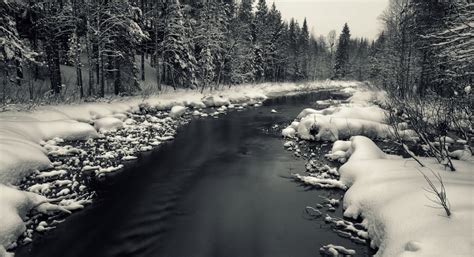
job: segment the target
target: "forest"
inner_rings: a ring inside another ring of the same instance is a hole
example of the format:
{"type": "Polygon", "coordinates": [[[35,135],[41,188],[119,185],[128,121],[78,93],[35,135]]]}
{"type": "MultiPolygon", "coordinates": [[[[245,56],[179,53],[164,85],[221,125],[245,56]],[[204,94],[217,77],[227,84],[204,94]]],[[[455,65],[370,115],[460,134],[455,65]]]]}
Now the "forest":
{"type": "Polygon", "coordinates": [[[238,3],[232,0],[188,1],[139,1],[105,0],[101,1],[75,0],[47,1],[1,1],[0,6],[2,24],[0,50],[2,81],[2,102],[25,100],[30,101],[47,96],[63,96],[78,98],[104,96],[108,94],[127,95],[141,93],[146,88],[159,91],[162,84],[178,88],[205,88],[246,83],[254,83],[270,81],[301,81],[332,78],[366,80],[368,73],[368,58],[373,47],[367,39],[350,38],[349,26],[345,27],[338,44],[336,32],[332,31],[327,37],[316,37],[309,30],[306,20],[300,25],[297,20],[284,21],[275,4],[268,6],[265,0],[253,1],[245,0],[238,3]],[[145,74],[148,67],[152,71],[145,74]]]}
{"type": "Polygon", "coordinates": [[[107,94],[125,95],[136,94],[151,89],[159,91],[164,84],[176,88],[211,88],[234,84],[285,81],[303,81],[327,79],[352,79],[362,81],[368,80],[379,86],[395,90],[402,95],[411,92],[423,93],[427,90],[442,93],[460,92],[471,82],[473,46],[472,33],[472,4],[461,0],[439,1],[418,0],[412,1],[393,1],[381,17],[384,28],[377,39],[371,42],[367,39],[351,37],[349,25],[345,25],[338,37],[333,30],[324,38],[309,30],[306,20],[301,25],[294,19],[285,22],[275,4],[268,6],[266,0],[205,0],[199,1],[93,0],[25,1],[1,1],[0,6],[0,50],[2,82],[1,99],[3,103],[14,101],[30,101],[47,96],[56,96],[80,98],[89,97],[103,97],[107,94]],[[146,74],[147,67],[152,70],[146,74]]]}

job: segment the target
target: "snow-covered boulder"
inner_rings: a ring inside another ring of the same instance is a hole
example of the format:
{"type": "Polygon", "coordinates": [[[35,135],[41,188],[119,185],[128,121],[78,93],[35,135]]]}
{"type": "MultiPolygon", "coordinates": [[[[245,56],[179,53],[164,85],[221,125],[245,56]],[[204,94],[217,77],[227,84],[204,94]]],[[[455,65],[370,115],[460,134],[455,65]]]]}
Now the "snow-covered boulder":
{"type": "Polygon", "coordinates": [[[191,107],[195,109],[207,108],[206,107],[206,105],[202,102],[204,101],[198,100],[192,100],[194,101],[190,101],[185,105],[191,107]]]}
{"type": "Polygon", "coordinates": [[[205,96],[202,100],[203,103],[208,107],[219,107],[227,105],[230,105],[230,100],[221,96],[211,95],[208,96],[205,96]]]}
{"type": "Polygon", "coordinates": [[[186,111],[186,107],[182,106],[173,106],[170,111],[169,116],[173,118],[177,118],[182,116],[186,111]]]}
{"type": "Polygon", "coordinates": [[[282,130],[282,136],[284,137],[291,138],[295,137],[296,133],[296,130],[295,129],[291,127],[288,127],[282,130]]]}
{"type": "Polygon", "coordinates": [[[114,131],[124,126],[122,120],[119,119],[114,117],[105,117],[94,121],[94,126],[98,131],[103,132],[114,131]]]}

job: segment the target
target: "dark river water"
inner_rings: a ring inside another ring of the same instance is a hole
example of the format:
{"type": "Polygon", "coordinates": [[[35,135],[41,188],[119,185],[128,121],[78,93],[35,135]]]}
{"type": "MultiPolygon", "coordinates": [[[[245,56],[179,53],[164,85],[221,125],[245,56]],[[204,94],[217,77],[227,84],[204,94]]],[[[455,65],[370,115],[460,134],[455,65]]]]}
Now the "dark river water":
{"type": "MultiPolygon", "coordinates": [[[[217,119],[197,119],[180,129],[174,141],[140,157],[138,161],[121,172],[94,186],[98,196],[93,204],[69,217],[55,229],[36,239],[32,244],[18,248],[16,257],[110,257],[114,256],[147,257],[210,257],[319,256],[319,248],[323,245],[332,243],[355,249],[359,256],[366,256],[368,252],[367,246],[354,244],[350,240],[339,237],[322,221],[307,220],[303,214],[305,207],[321,202],[320,195],[340,197],[343,193],[324,190],[306,190],[287,177],[292,172],[304,172],[305,160],[294,157],[292,153],[285,150],[280,135],[281,126],[287,125],[303,108],[310,106],[317,100],[335,96],[327,91],[309,94],[274,98],[266,101],[262,107],[249,109],[241,112],[231,112],[217,119]],[[271,113],[272,108],[279,113],[271,113]]],[[[340,209],[330,215],[341,215],[340,209]]]]}

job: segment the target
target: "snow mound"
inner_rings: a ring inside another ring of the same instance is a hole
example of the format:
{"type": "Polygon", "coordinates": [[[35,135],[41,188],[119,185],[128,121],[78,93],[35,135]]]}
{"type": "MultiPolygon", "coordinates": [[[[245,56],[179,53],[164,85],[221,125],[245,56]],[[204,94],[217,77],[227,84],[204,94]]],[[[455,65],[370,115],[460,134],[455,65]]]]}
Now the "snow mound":
{"type": "Polygon", "coordinates": [[[0,253],[5,253],[5,249],[9,247],[26,229],[26,227],[23,221],[28,213],[33,209],[41,213],[47,213],[60,211],[68,213],[70,212],[63,207],[53,204],[51,204],[48,199],[43,196],[34,193],[16,190],[17,189],[0,184],[0,203],[2,204],[2,208],[0,212],[0,253]]]}
{"type": "Polygon", "coordinates": [[[227,105],[230,105],[230,100],[221,96],[212,95],[208,95],[203,98],[202,101],[207,107],[219,107],[227,105]]]}
{"type": "Polygon", "coordinates": [[[94,127],[100,132],[106,132],[115,131],[120,128],[123,127],[123,121],[115,117],[105,117],[99,119],[94,122],[94,127]]]}
{"type": "Polygon", "coordinates": [[[169,117],[176,118],[181,117],[186,111],[186,107],[182,106],[173,106],[170,111],[169,115],[171,116],[169,117]]]}
{"type": "MultiPolygon", "coordinates": [[[[365,102],[367,96],[372,94],[364,90],[357,90],[365,97],[360,96],[356,98],[357,102],[353,102],[339,107],[331,107],[321,110],[317,110],[309,108],[304,109],[297,117],[298,124],[295,128],[294,125],[287,127],[296,129],[296,135],[302,139],[306,140],[327,141],[336,141],[340,139],[348,139],[352,136],[359,135],[363,135],[372,138],[396,138],[392,127],[386,124],[386,119],[387,115],[385,111],[378,106],[365,102]]],[[[416,140],[416,135],[414,131],[408,130],[400,130],[399,133],[402,138],[408,141],[416,140]]]]}
{"type": "Polygon", "coordinates": [[[368,231],[373,247],[379,247],[378,256],[472,256],[474,241],[472,234],[474,211],[474,203],[471,197],[465,197],[474,195],[474,179],[472,167],[473,163],[464,161],[455,161],[457,172],[449,172],[432,159],[420,158],[429,167],[421,168],[415,161],[399,158],[395,159],[385,154],[369,139],[365,137],[352,137],[350,146],[345,152],[349,160],[339,170],[341,177],[341,182],[349,188],[344,198],[344,216],[354,218],[363,217],[363,223],[368,224],[368,231]],[[441,174],[451,206],[452,216],[448,218],[442,209],[430,208],[433,203],[427,198],[424,189],[428,186],[421,172],[436,181],[429,169],[441,174]]]}

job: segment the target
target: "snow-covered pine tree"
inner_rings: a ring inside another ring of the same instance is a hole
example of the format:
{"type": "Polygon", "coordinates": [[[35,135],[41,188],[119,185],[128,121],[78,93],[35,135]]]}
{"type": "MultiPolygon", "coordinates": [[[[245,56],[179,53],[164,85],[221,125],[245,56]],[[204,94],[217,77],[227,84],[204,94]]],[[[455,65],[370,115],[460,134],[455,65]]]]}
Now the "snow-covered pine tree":
{"type": "Polygon", "coordinates": [[[194,30],[194,39],[193,37],[198,58],[198,73],[200,78],[202,89],[208,87],[219,78],[217,77],[222,63],[224,52],[224,36],[226,28],[225,9],[225,5],[215,0],[213,1],[206,1],[199,8],[197,24],[194,30]]]}
{"type": "Polygon", "coordinates": [[[301,29],[297,21],[291,18],[289,25],[287,35],[287,57],[288,61],[287,66],[287,73],[286,78],[294,81],[301,79],[301,72],[299,60],[300,60],[299,41],[301,33],[301,29]]]}
{"type": "Polygon", "coordinates": [[[268,14],[268,22],[267,20],[268,28],[269,40],[267,45],[266,64],[266,80],[274,81],[278,80],[282,69],[283,68],[284,58],[285,43],[284,38],[285,28],[284,24],[282,20],[281,14],[276,8],[275,2],[273,3],[268,14]]]}
{"type": "Polygon", "coordinates": [[[100,84],[100,96],[104,96],[106,92],[106,86],[110,81],[113,86],[115,94],[132,91],[138,88],[137,70],[135,66],[135,54],[141,40],[149,38],[147,33],[143,31],[136,21],[136,9],[131,5],[129,1],[114,0],[108,1],[99,1],[95,2],[91,1],[88,14],[90,16],[87,29],[89,30],[93,56],[93,61],[89,62],[94,64],[96,68],[96,77],[100,84]],[[125,83],[129,88],[122,87],[125,83]]]}
{"type": "Polygon", "coordinates": [[[236,55],[237,59],[235,59],[233,68],[238,72],[234,72],[234,75],[238,76],[233,78],[233,83],[253,82],[255,78],[254,56],[253,45],[252,27],[254,16],[252,11],[253,7],[253,0],[242,0],[240,4],[237,17],[237,21],[234,25],[237,38],[236,39],[236,55]]]}
{"type": "Polygon", "coordinates": [[[305,18],[303,22],[303,23],[299,37],[298,47],[299,53],[299,62],[301,66],[301,79],[307,79],[309,71],[308,72],[309,52],[309,41],[310,37],[309,35],[309,31],[306,18],[305,18]]]}
{"type": "Polygon", "coordinates": [[[183,16],[179,0],[175,0],[170,2],[166,3],[166,9],[163,17],[164,23],[163,40],[160,47],[163,54],[163,62],[165,73],[165,80],[175,88],[178,86],[192,88],[196,86],[195,76],[196,64],[191,39],[189,36],[189,30],[183,16]]]}
{"type": "Polygon", "coordinates": [[[12,2],[1,1],[0,4],[0,71],[2,79],[0,83],[2,83],[1,100],[4,104],[8,99],[9,90],[12,85],[13,84],[21,86],[21,81],[23,77],[23,66],[30,62],[35,62],[36,53],[21,39],[17,30],[17,25],[15,19],[16,14],[24,7],[12,2]]]}
{"type": "Polygon", "coordinates": [[[265,78],[265,74],[268,55],[268,48],[270,44],[270,38],[269,19],[268,8],[265,0],[258,0],[257,7],[254,20],[253,21],[253,41],[254,51],[253,55],[254,71],[254,76],[256,81],[263,81],[265,78]]]}
{"type": "Polygon", "coordinates": [[[348,26],[346,22],[339,38],[339,39],[336,51],[334,71],[334,77],[338,79],[344,78],[348,73],[349,71],[349,54],[350,48],[349,50],[350,44],[350,31],[348,26]]]}

